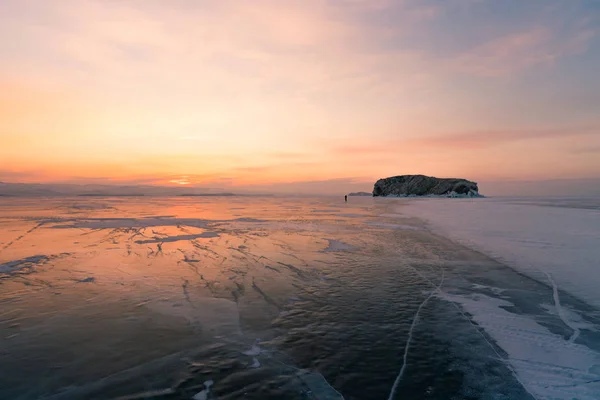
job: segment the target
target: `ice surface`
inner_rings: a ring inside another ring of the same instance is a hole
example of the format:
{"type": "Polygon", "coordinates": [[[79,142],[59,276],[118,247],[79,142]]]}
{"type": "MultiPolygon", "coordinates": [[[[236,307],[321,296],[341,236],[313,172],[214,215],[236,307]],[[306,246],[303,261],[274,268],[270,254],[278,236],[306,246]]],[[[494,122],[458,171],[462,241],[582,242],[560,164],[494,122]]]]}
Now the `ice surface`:
{"type": "Polygon", "coordinates": [[[547,281],[547,274],[551,275],[559,290],[564,290],[595,306],[600,307],[600,211],[589,209],[558,207],[549,207],[529,203],[516,204],[513,200],[489,199],[455,199],[449,200],[429,199],[411,201],[407,207],[400,207],[402,212],[425,219],[434,231],[477,249],[512,266],[539,281],[547,281]]]}
{"type": "MultiPolygon", "coordinates": [[[[428,227],[410,211],[417,199],[357,198],[345,205],[340,199],[127,199],[53,199],[22,204],[0,199],[0,368],[0,398],[44,399],[139,398],[158,396],[192,398],[304,399],[387,398],[393,386],[392,398],[489,398],[530,399],[524,387],[538,398],[594,398],[597,393],[600,313],[564,292],[564,283],[555,271],[531,267],[537,281],[525,278],[512,269],[442,237],[431,222],[428,227]],[[214,388],[204,382],[214,378],[214,388]]],[[[468,217],[455,228],[478,225],[468,217]]],[[[444,207],[452,207],[463,200],[444,199],[444,207]]],[[[517,207],[539,207],[537,203],[517,207]]]]}
{"type": "Polygon", "coordinates": [[[239,320],[239,315],[236,303],[230,300],[220,298],[201,297],[191,299],[183,303],[174,303],[173,301],[164,299],[152,299],[143,305],[152,310],[161,314],[180,317],[186,319],[190,324],[200,327],[207,333],[215,335],[236,335],[240,334],[239,320]]]}
{"type": "MultiPolygon", "coordinates": [[[[440,292],[439,297],[456,304],[472,316],[473,321],[508,355],[507,362],[525,388],[537,399],[600,399],[600,354],[596,347],[577,342],[582,329],[595,330],[594,326],[582,320],[580,315],[564,306],[561,301],[561,292],[566,291],[596,307],[600,306],[600,274],[598,270],[600,257],[600,213],[592,209],[542,206],[534,203],[516,204],[511,200],[484,199],[443,201],[428,199],[410,202],[397,209],[405,214],[426,219],[431,231],[446,236],[504,262],[549,287],[552,306],[544,305],[548,312],[557,316],[571,331],[569,338],[552,332],[533,316],[509,311],[515,305],[505,300],[474,293],[469,295],[440,292]]],[[[473,285],[473,289],[487,289],[499,297],[504,293],[504,289],[482,285],[473,285]]]]}
{"type": "Polygon", "coordinates": [[[583,345],[575,344],[558,335],[554,334],[531,318],[524,316],[519,316],[504,309],[513,305],[503,300],[493,298],[480,294],[465,296],[443,293],[438,295],[442,299],[458,304],[472,316],[474,322],[485,331],[508,356],[508,361],[527,390],[537,399],[565,399],[592,400],[600,398],[600,354],[583,345]]]}
{"type": "Polygon", "coordinates": [[[414,330],[418,322],[419,316],[423,308],[428,302],[441,288],[443,284],[444,280],[444,276],[442,271],[442,276],[439,285],[434,289],[418,307],[409,330],[408,337],[405,347],[403,357],[403,361],[402,366],[399,373],[396,378],[392,387],[389,395],[388,400],[393,400],[396,395],[397,389],[400,382],[406,370],[408,357],[409,352],[414,330]]]}

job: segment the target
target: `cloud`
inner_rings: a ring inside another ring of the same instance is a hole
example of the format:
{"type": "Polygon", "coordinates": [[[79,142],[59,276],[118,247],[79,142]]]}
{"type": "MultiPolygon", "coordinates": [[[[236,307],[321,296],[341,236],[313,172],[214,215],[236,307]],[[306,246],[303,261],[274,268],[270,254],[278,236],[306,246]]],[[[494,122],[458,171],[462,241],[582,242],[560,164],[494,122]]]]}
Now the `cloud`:
{"type": "Polygon", "coordinates": [[[261,93],[260,97],[285,97],[292,102],[317,101],[324,95],[348,96],[359,92],[365,97],[396,93],[401,90],[414,90],[435,85],[435,76],[458,72],[491,77],[512,74],[535,65],[550,63],[562,56],[584,51],[595,34],[586,24],[566,34],[544,25],[505,34],[443,59],[430,51],[414,49],[412,39],[427,40],[428,24],[458,5],[453,2],[443,6],[434,1],[292,0],[283,2],[278,0],[202,2],[171,2],[167,8],[164,2],[133,0],[128,2],[78,1],[72,0],[37,2],[30,0],[14,1],[6,8],[7,34],[18,32],[19,46],[11,46],[3,68],[19,72],[25,62],[30,72],[41,73],[31,67],[40,56],[45,62],[43,76],[68,73],[64,79],[71,81],[75,87],[90,85],[90,75],[107,87],[107,93],[119,92],[121,97],[141,96],[143,102],[152,101],[157,94],[145,83],[152,80],[154,89],[161,92],[163,99],[173,96],[182,100],[218,104],[222,100],[240,100],[261,93]]]}
{"type": "Polygon", "coordinates": [[[388,142],[383,144],[376,144],[366,143],[362,145],[336,145],[332,146],[333,152],[338,155],[349,156],[358,156],[373,155],[375,156],[392,152],[402,144],[398,142],[388,142]]]}
{"type": "Polygon", "coordinates": [[[540,27],[528,31],[515,33],[492,40],[455,57],[451,62],[453,67],[460,71],[485,76],[500,76],[512,73],[537,64],[547,63],[553,61],[557,55],[550,51],[547,45],[551,38],[550,30],[540,27]]]}
{"type": "Polygon", "coordinates": [[[268,159],[279,160],[284,160],[289,161],[293,160],[295,161],[306,160],[315,158],[315,152],[309,153],[311,152],[304,152],[282,151],[276,152],[268,152],[263,156],[268,159]]]}
{"type": "MultiPolygon", "coordinates": [[[[492,0],[273,0],[172,1],[150,0],[107,1],[99,0],[0,0],[0,37],[0,70],[0,158],[11,168],[27,170],[29,165],[66,180],[75,169],[80,177],[114,175],[113,179],[149,179],[153,182],[181,181],[183,175],[192,184],[219,182],[246,184],[260,181],[313,180],[328,176],[378,175],[383,171],[443,168],[441,160],[463,157],[462,150],[487,150],[504,144],[588,137],[595,133],[586,127],[534,129],[539,114],[514,112],[513,96],[532,97],[539,109],[547,103],[532,89],[513,86],[499,89],[498,77],[512,77],[587,51],[596,38],[597,20],[579,5],[553,0],[561,6],[549,13],[543,1],[498,3],[492,0]],[[499,107],[483,113],[468,103],[477,101],[489,95],[499,107]],[[490,15],[496,6],[507,12],[490,15]],[[473,126],[483,126],[478,132],[468,129],[473,126]],[[444,125],[452,132],[439,132],[444,125]]],[[[569,125],[584,113],[565,97],[553,100],[549,125],[569,125]]],[[[576,78],[557,70],[547,87],[570,85],[576,78]]]]}
{"type": "Polygon", "coordinates": [[[596,144],[592,143],[593,144],[587,144],[583,146],[579,145],[574,147],[570,149],[570,152],[576,154],[596,154],[596,153],[600,154],[600,144],[596,144]]]}
{"type": "Polygon", "coordinates": [[[7,182],[26,182],[38,178],[43,175],[41,171],[23,171],[7,169],[0,169],[0,181],[7,182]]]}
{"type": "Polygon", "coordinates": [[[357,145],[335,144],[330,144],[328,148],[332,154],[346,157],[379,158],[386,156],[397,156],[408,153],[415,154],[426,154],[432,151],[444,150],[448,151],[477,150],[488,149],[498,145],[526,141],[536,141],[556,139],[574,139],[600,135],[600,126],[577,126],[561,128],[540,128],[505,130],[487,130],[441,133],[434,135],[413,136],[412,138],[389,140],[377,143],[365,142],[357,145]]]}
{"type": "Polygon", "coordinates": [[[6,33],[17,34],[19,45],[10,46],[8,64],[21,61],[12,68],[18,71],[23,62],[30,63],[28,70],[39,57],[46,62],[44,74],[69,69],[71,80],[85,80],[90,73],[105,75],[99,78],[107,84],[116,78],[133,80],[127,86],[148,78],[168,92],[202,90],[210,94],[229,93],[243,94],[253,90],[282,88],[290,97],[346,87],[350,90],[370,91],[374,85],[387,89],[421,78],[427,70],[430,74],[459,72],[490,77],[512,74],[533,66],[551,63],[560,57],[585,51],[594,37],[593,21],[580,23],[564,32],[558,23],[540,25],[510,31],[443,58],[434,52],[415,48],[413,41],[426,43],[429,39],[428,24],[457,7],[465,7],[464,2],[453,1],[442,5],[436,1],[346,0],[262,0],[255,2],[228,0],[217,2],[170,2],[133,0],[127,2],[81,1],[69,0],[37,2],[32,0],[6,1],[6,33]]]}
{"type": "Polygon", "coordinates": [[[565,32],[558,29],[545,26],[535,26],[528,29],[507,34],[477,45],[466,51],[452,56],[448,64],[449,68],[460,72],[485,77],[500,77],[514,75],[530,68],[551,64],[563,57],[573,56],[585,52],[596,35],[596,31],[586,26],[580,27],[572,31],[565,32]]]}
{"type": "MultiPolygon", "coordinates": [[[[169,85],[169,90],[182,90],[180,77],[188,77],[187,88],[207,90],[216,94],[220,91],[242,93],[271,86],[285,84],[285,92],[291,94],[323,90],[338,81],[372,84],[363,78],[373,76],[374,63],[381,64],[386,55],[369,55],[388,31],[364,18],[364,12],[370,15],[385,14],[390,6],[407,11],[398,14],[393,33],[398,36],[398,27],[417,24],[424,19],[433,17],[434,11],[431,5],[420,7],[391,2],[338,2],[322,0],[285,1],[261,0],[260,4],[229,0],[211,3],[186,3],[186,9],[176,3],[166,8],[162,2],[150,1],[113,2],[64,0],[41,3],[25,0],[12,5],[10,11],[12,28],[19,33],[20,47],[12,48],[13,61],[29,62],[41,52],[45,57],[60,60],[59,68],[73,70],[70,79],[83,79],[89,73],[106,75],[101,80],[110,83],[111,78],[133,79],[133,83],[142,79],[153,79],[156,85],[169,85]]],[[[399,71],[397,51],[387,61],[399,71]]]]}
{"type": "Polygon", "coordinates": [[[598,135],[600,132],[600,127],[594,126],[573,126],[575,127],[559,128],[519,129],[511,130],[492,130],[459,132],[413,139],[406,142],[409,147],[426,149],[431,148],[454,149],[462,150],[483,149],[492,147],[501,144],[532,140],[536,141],[550,139],[573,138],[598,135]]]}

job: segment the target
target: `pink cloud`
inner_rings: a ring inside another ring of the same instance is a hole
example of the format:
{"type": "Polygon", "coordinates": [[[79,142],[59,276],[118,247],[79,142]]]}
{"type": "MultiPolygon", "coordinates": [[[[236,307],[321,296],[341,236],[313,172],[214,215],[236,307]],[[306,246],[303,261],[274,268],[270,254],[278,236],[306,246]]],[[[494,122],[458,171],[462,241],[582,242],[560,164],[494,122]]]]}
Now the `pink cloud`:
{"type": "Polygon", "coordinates": [[[600,133],[600,127],[577,127],[557,128],[520,129],[512,130],[497,130],[475,131],[452,133],[442,135],[426,137],[408,140],[406,144],[410,146],[424,148],[439,148],[464,150],[488,148],[499,144],[519,142],[520,141],[574,138],[596,135],[600,133]]]}
{"type": "Polygon", "coordinates": [[[456,151],[487,150],[498,145],[526,141],[538,141],[559,139],[578,139],[600,135],[600,126],[575,126],[563,128],[547,128],[504,130],[488,130],[457,132],[449,132],[441,134],[393,140],[389,140],[375,144],[368,142],[356,145],[332,145],[328,147],[335,156],[361,158],[372,158],[393,157],[401,154],[405,155],[409,153],[413,155],[421,154],[436,153],[442,150],[456,152],[456,151]]]}

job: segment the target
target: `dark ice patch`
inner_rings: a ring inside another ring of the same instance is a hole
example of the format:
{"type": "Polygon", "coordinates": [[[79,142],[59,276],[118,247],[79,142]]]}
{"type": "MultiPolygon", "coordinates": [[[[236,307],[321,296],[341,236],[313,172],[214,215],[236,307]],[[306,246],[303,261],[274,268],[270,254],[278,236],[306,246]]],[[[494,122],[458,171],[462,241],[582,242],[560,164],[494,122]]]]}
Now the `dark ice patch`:
{"type": "Polygon", "coordinates": [[[44,255],[37,255],[33,256],[0,264],[0,273],[10,274],[24,269],[33,267],[33,266],[49,260],[49,257],[44,255]]]}
{"type": "Polygon", "coordinates": [[[349,251],[355,249],[355,247],[349,244],[339,241],[330,239],[326,239],[329,243],[327,248],[323,250],[326,252],[340,252],[349,251]]]}
{"type": "Polygon", "coordinates": [[[142,244],[161,243],[192,240],[203,238],[212,238],[219,237],[219,234],[215,232],[204,232],[200,234],[184,235],[156,238],[145,240],[140,240],[135,242],[138,244],[142,244]]]}

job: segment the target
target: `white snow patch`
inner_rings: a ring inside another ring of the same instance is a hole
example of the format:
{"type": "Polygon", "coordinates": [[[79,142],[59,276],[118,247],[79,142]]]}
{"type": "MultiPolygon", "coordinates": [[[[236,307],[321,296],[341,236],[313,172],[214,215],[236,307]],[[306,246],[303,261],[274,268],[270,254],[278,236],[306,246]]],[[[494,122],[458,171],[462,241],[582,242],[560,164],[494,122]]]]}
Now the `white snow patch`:
{"type": "Polygon", "coordinates": [[[262,351],[258,345],[254,344],[250,349],[242,353],[243,354],[249,356],[257,356],[261,354],[262,352],[262,351]]]}
{"type": "MultiPolygon", "coordinates": [[[[563,305],[562,310],[563,315],[565,315],[569,322],[571,326],[576,328],[580,330],[586,330],[596,332],[598,332],[598,328],[592,323],[587,321],[577,312],[563,305]]],[[[549,314],[555,316],[559,316],[556,309],[555,305],[545,304],[541,304],[541,307],[545,309],[549,314]]]]}
{"type": "Polygon", "coordinates": [[[207,400],[210,390],[211,386],[215,383],[211,380],[209,380],[204,382],[205,389],[200,392],[196,394],[192,397],[192,400],[207,400]]]}
{"type": "Polygon", "coordinates": [[[499,288],[485,285],[477,284],[473,284],[470,286],[474,289],[479,290],[488,290],[497,295],[499,295],[506,291],[506,289],[499,288]]]}
{"type": "Polygon", "coordinates": [[[465,296],[439,292],[438,296],[442,299],[458,304],[467,312],[472,315],[472,320],[484,330],[508,355],[508,362],[526,389],[538,399],[565,399],[592,400],[600,398],[600,354],[582,345],[576,344],[552,333],[528,316],[514,314],[502,308],[513,306],[510,302],[493,298],[480,294],[465,296]]]}
{"type": "Polygon", "coordinates": [[[305,385],[309,387],[312,395],[314,395],[314,398],[326,400],[344,400],[343,395],[339,392],[325,379],[323,375],[316,371],[312,371],[300,370],[299,377],[305,385]]]}
{"type": "Polygon", "coordinates": [[[564,324],[574,331],[569,339],[570,342],[574,342],[580,335],[580,331],[578,327],[571,323],[561,304],[559,295],[558,288],[550,273],[545,272],[552,287],[553,291],[553,297],[555,308],[557,314],[564,324]]]}
{"type": "Polygon", "coordinates": [[[462,199],[454,200],[426,199],[411,201],[406,205],[397,209],[398,212],[425,219],[434,232],[438,232],[468,246],[483,252],[516,268],[523,273],[541,282],[549,282],[546,274],[550,274],[559,290],[568,292],[595,306],[600,308],[600,263],[600,212],[595,210],[558,207],[546,207],[533,204],[514,204],[504,199],[485,198],[487,199],[462,199]]]}
{"type": "Polygon", "coordinates": [[[330,239],[326,239],[329,243],[328,247],[323,251],[328,252],[342,252],[352,250],[355,248],[351,245],[340,241],[330,239]]]}
{"type": "MultiPolygon", "coordinates": [[[[581,330],[590,328],[581,317],[564,306],[561,301],[561,293],[568,292],[596,307],[600,307],[600,275],[598,271],[600,255],[600,213],[596,210],[541,206],[534,204],[514,204],[512,199],[445,200],[429,199],[411,201],[395,211],[426,220],[432,232],[442,234],[458,242],[482,252],[549,286],[553,304],[550,309],[573,331],[569,339],[553,333],[535,321],[534,317],[514,314],[502,308],[513,306],[508,302],[479,294],[464,296],[445,293],[439,297],[460,305],[472,318],[508,355],[507,363],[523,386],[537,399],[600,399],[600,353],[575,342],[581,330]]],[[[502,291],[489,288],[493,293],[500,295],[502,291]]]]}

